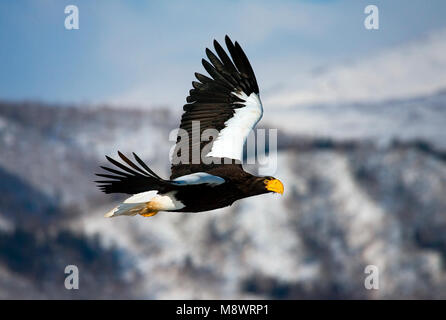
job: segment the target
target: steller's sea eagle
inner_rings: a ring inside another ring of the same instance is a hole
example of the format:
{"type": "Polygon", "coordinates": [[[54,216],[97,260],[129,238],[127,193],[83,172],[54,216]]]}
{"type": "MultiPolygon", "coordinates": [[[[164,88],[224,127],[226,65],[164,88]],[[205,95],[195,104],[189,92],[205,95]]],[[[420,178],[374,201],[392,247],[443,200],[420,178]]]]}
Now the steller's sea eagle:
{"type": "Polygon", "coordinates": [[[170,180],[163,179],[154,172],[133,152],[134,162],[118,151],[118,155],[127,165],[105,156],[116,168],[100,167],[109,172],[96,174],[108,180],[96,181],[103,192],[132,194],[133,195],[104,216],[111,217],[122,215],[132,216],[138,214],[147,217],[155,215],[160,211],[191,212],[207,211],[228,206],[239,199],[271,192],[283,194],[283,184],[273,177],[258,177],[244,171],[241,164],[244,144],[250,132],[261,118],[263,113],[257,81],[249,61],[238,43],[233,43],[227,35],[225,41],[230,57],[218,42],[214,40],[215,55],[210,49],[205,50],[210,63],[203,58],[202,63],[210,77],[195,72],[197,80],[193,82],[181,120],[180,129],[192,137],[194,129],[201,136],[206,129],[213,129],[217,131],[216,138],[205,141],[192,139],[185,150],[180,148],[182,137],[179,133],[174,153],[182,159],[176,163],[172,163],[170,180]],[[194,148],[200,150],[198,160],[193,161],[194,148]]]}

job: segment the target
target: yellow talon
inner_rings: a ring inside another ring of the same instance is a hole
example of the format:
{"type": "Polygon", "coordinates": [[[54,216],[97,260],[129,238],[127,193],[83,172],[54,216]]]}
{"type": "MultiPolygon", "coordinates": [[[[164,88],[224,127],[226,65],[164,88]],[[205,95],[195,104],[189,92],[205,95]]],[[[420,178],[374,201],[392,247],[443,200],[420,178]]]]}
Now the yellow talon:
{"type": "Polygon", "coordinates": [[[159,212],[157,211],[151,211],[153,212],[148,212],[140,213],[140,215],[146,217],[150,217],[155,215],[159,212]]]}

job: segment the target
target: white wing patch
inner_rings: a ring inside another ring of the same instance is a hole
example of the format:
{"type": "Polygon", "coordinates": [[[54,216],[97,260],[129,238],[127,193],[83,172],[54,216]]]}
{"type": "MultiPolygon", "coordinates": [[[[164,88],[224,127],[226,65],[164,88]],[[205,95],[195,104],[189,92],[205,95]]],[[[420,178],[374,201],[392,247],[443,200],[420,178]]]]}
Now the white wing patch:
{"type": "Polygon", "coordinates": [[[214,185],[218,185],[224,183],[225,181],[223,178],[203,172],[197,172],[199,173],[195,173],[179,177],[173,180],[176,184],[185,185],[205,184],[214,185]]]}
{"type": "Polygon", "coordinates": [[[225,127],[220,132],[217,138],[214,142],[210,151],[206,156],[213,157],[236,159],[241,161],[243,156],[243,147],[248,136],[251,131],[260,120],[263,114],[263,109],[262,104],[258,95],[252,92],[248,97],[244,92],[239,93],[231,92],[236,96],[246,101],[238,103],[243,104],[246,106],[236,109],[233,117],[225,122],[225,127]]]}

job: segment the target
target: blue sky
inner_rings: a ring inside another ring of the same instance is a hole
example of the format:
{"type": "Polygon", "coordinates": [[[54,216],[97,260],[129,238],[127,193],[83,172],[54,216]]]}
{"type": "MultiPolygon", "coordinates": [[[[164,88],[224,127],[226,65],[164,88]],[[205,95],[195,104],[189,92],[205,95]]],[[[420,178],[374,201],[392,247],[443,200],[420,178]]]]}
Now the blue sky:
{"type": "Polygon", "coordinates": [[[200,63],[205,47],[210,46],[214,38],[223,41],[225,33],[241,43],[251,60],[263,91],[267,95],[292,80],[298,85],[299,74],[306,75],[331,67],[369,59],[380,53],[427,37],[446,28],[446,1],[419,0],[365,1],[360,0],[278,1],[117,1],[113,0],[79,1],[46,0],[24,1],[5,0],[0,2],[0,99],[16,100],[33,99],[55,103],[98,103],[109,102],[127,105],[149,106],[154,105],[182,105],[193,78],[193,71],[203,71],[200,63]],[[376,4],[380,11],[380,29],[372,32],[363,27],[364,9],[367,4],[376,4]],[[66,30],[64,26],[64,7],[70,3],[79,7],[80,30],[66,30]]]}

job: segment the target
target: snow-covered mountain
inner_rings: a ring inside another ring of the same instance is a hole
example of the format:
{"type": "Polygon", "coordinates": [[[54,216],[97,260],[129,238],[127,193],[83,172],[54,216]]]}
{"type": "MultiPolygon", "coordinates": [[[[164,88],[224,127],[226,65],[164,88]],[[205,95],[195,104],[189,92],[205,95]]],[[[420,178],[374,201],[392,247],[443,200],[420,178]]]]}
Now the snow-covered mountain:
{"type": "Polygon", "coordinates": [[[446,138],[443,128],[446,118],[446,93],[440,92],[434,95],[397,101],[374,102],[369,104],[323,104],[304,107],[265,110],[264,127],[279,128],[278,168],[274,175],[285,183],[285,196],[266,195],[243,200],[216,212],[195,214],[161,213],[151,218],[140,217],[108,219],[102,217],[121,197],[112,198],[99,192],[92,181],[99,165],[105,163],[104,155],[135,151],[157,172],[167,178],[169,171],[168,154],[173,142],[169,141],[169,132],[179,124],[179,114],[164,109],[140,110],[52,106],[34,103],[0,102],[0,298],[334,298],[446,298],[446,273],[444,269],[446,254],[446,138]],[[80,290],[64,289],[64,267],[71,264],[78,265],[80,274],[80,290]],[[364,286],[366,265],[379,267],[379,290],[367,290],[364,286]]]}

